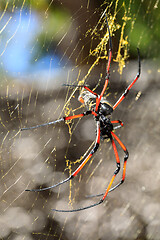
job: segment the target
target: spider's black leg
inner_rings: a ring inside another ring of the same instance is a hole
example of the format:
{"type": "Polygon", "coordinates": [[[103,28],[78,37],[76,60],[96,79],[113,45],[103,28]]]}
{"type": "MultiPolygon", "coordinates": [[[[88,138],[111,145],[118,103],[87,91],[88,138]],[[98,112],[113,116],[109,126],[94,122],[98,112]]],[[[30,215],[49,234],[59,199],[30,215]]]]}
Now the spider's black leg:
{"type": "Polygon", "coordinates": [[[71,210],[56,209],[52,209],[53,211],[60,212],[65,212],[63,213],[67,212],[65,213],[69,212],[67,213],[72,212],[76,212],[84,210],[89,209],[96,206],[101,204],[103,202],[101,199],[100,201],[94,204],[84,207],[71,210]]]}
{"type": "MultiPolygon", "coordinates": [[[[110,138],[112,145],[115,155],[116,159],[116,163],[117,167],[116,170],[115,170],[111,180],[107,188],[105,194],[104,192],[102,199],[100,200],[104,201],[107,196],[109,192],[111,192],[113,188],[111,188],[111,187],[116,176],[119,172],[120,170],[120,161],[117,149],[114,141],[111,135],[110,138]]],[[[92,197],[102,196],[101,195],[103,194],[99,194],[95,195],[92,195],[92,197]]]]}
{"type": "MultiPolygon", "coordinates": [[[[123,150],[125,154],[124,159],[123,170],[122,174],[122,178],[120,182],[116,185],[113,187],[109,189],[109,193],[110,192],[114,190],[118,187],[124,182],[126,173],[126,168],[127,160],[129,156],[129,152],[128,151],[124,145],[116,135],[112,132],[111,133],[112,135],[119,144],[123,150]]],[[[113,146],[114,145],[116,144],[112,142],[112,144],[115,154],[115,156],[117,155],[116,159],[118,157],[119,159],[118,154],[118,153],[115,146],[113,146]]],[[[96,197],[101,196],[104,194],[102,193],[99,194],[87,196],[88,197],[96,197]]]]}
{"type": "MultiPolygon", "coordinates": [[[[110,190],[114,180],[120,169],[120,162],[116,146],[114,141],[112,137],[113,136],[110,136],[110,140],[111,140],[114,151],[116,158],[116,163],[117,167],[116,170],[115,170],[110,182],[107,188],[105,193],[104,193],[102,198],[98,202],[85,207],[80,208],[71,210],[63,210],[51,209],[58,212],[75,212],[85,210],[96,206],[102,204],[106,197],[107,197],[108,193],[110,190]]],[[[102,195],[100,194],[98,195],[96,196],[98,196],[102,195]]]]}
{"type": "MultiPolygon", "coordinates": [[[[26,189],[25,191],[39,192],[42,191],[48,190],[52,188],[56,187],[63,184],[63,183],[67,182],[75,177],[82,169],[85,165],[90,159],[97,150],[99,146],[100,142],[100,124],[98,120],[97,123],[97,135],[95,145],[88,155],[87,156],[75,171],[66,179],[56,184],[49,187],[38,189],[26,189]]],[[[69,118],[68,116],[67,118],[69,118]]]]}
{"type": "Polygon", "coordinates": [[[79,118],[83,117],[87,115],[92,114],[96,116],[97,114],[95,112],[91,111],[87,111],[81,114],[70,116],[64,117],[54,121],[38,125],[30,127],[22,128],[21,127],[21,131],[28,130],[36,129],[37,128],[46,126],[55,124],[63,121],[64,122],[68,120],[79,118]]]}
{"type": "Polygon", "coordinates": [[[38,125],[35,126],[22,128],[20,129],[21,131],[28,130],[36,129],[37,128],[46,126],[51,125],[64,121],[64,118],[60,118],[60,119],[50,122],[38,125]]]}
{"type": "Polygon", "coordinates": [[[141,69],[141,68],[140,53],[138,48],[137,47],[138,57],[138,72],[135,78],[131,83],[126,89],[124,92],[115,104],[114,103],[113,110],[115,110],[115,109],[122,101],[127,95],[129,92],[129,91],[138,79],[140,77],[141,69]]]}
{"type": "MultiPolygon", "coordinates": [[[[113,187],[109,189],[109,193],[110,192],[114,190],[118,187],[124,182],[126,170],[126,162],[128,158],[129,154],[126,148],[116,135],[112,132],[111,133],[112,135],[120,145],[124,151],[125,153],[124,161],[123,172],[122,178],[121,182],[116,185],[113,187]]],[[[116,146],[114,141],[112,137],[111,140],[113,148],[116,158],[117,165],[117,169],[118,173],[120,169],[120,163],[118,154],[116,146]]],[[[103,196],[104,194],[105,193],[100,193],[100,194],[85,196],[88,198],[103,196]]],[[[119,120],[114,120],[116,121],[111,121],[111,123],[118,123],[122,124],[119,126],[123,126],[123,123],[119,120]]]]}

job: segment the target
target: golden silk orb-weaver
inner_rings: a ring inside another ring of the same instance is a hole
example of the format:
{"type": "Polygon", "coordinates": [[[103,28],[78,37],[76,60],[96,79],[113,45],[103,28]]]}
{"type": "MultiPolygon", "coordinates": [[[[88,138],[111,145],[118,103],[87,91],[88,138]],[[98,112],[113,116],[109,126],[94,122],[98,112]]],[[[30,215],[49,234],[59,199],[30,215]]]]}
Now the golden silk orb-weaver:
{"type": "MultiPolygon", "coordinates": [[[[83,89],[78,99],[81,103],[87,105],[87,111],[77,115],[70,116],[64,117],[54,121],[31,127],[26,128],[22,128],[21,131],[25,130],[29,130],[49,125],[55,124],[61,122],[67,122],[65,121],[78,118],[82,118],[89,115],[93,115],[96,122],[97,129],[96,130],[96,137],[95,144],[93,148],[85,158],[79,166],[69,177],[62,181],[56,184],[49,187],[38,189],[27,189],[26,191],[34,192],[38,192],[45,191],[63,184],[69,181],[75,177],[83,168],[86,164],[96,152],[99,147],[101,139],[110,139],[114,151],[116,162],[116,168],[110,181],[107,187],[105,192],[94,196],[100,196],[102,195],[101,199],[97,202],[88,206],[70,210],[56,209],[51,209],[58,212],[75,212],[80,211],[94,207],[103,203],[109,193],[117,188],[124,182],[126,173],[126,168],[127,160],[129,156],[128,150],[114,132],[114,130],[123,126],[122,120],[115,120],[111,121],[110,118],[113,111],[115,111],[118,106],[123,100],[127,95],[132,87],[136,82],[140,76],[141,69],[141,65],[139,49],[137,47],[138,57],[138,72],[136,76],[129,86],[125,90],[124,92],[113,106],[106,100],[103,96],[107,88],[110,77],[110,68],[112,56],[112,41],[109,26],[106,15],[104,14],[108,31],[109,38],[109,42],[108,61],[107,65],[105,81],[102,90],[100,94],[98,94],[85,85],[81,86],[77,86],[83,89]],[[120,145],[124,152],[124,159],[122,175],[121,181],[116,185],[112,186],[115,179],[120,170],[120,161],[115,141],[120,145]]],[[[65,85],[68,86],[76,86],[74,85],[65,85]]]]}

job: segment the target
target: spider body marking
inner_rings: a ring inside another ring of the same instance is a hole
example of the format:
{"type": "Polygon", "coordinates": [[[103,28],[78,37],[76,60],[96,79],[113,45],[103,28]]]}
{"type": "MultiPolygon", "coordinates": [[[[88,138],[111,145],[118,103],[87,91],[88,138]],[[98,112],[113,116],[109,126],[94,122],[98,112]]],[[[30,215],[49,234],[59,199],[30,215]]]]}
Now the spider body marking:
{"type": "Polygon", "coordinates": [[[100,135],[102,140],[108,138],[112,137],[111,136],[111,132],[113,129],[113,124],[111,122],[110,118],[111,114],[113,111],[113,109],[109,103],[105,102],[100,102],[98,117],[98,119],[100,123],[100,135]]]}
{"type": "MultiPolygon", "coordinates": [[[[26,130],[30,130],[41,127],[53,124],[56,124],[60,122],[84,117],[88,115],[93,115],[96,121],[96,137],[95,144],[93,148],[76,169],[69,177],[62,181],[49,187],[37,189],[26,189],[26,191],[35,192],[45,191],[63,184],[69,181],[75,177],[83,168],[95,153],[99,149],[100,141],[107,138],[110,139],[114,153],[116,162],[116,168],[108,185],[104,193],[102,193],[90,196],[91,197],[95,197],[102,196],[100,200],[97,202],[88,206],[70,210],[56,209],[52,209],[53,211],[62,212],[76,212],[91,208],[101,204],[106,198],[109,192],[113,191],[117,188],[124,182],[126,174],[126,168],[127,160],[129,156],[129,152],[125,146],[113,131],[119,128],[123,127],[123,122],[120,120],[115,120],[111,121],[110,117],[112,113],[125,98],[133,86],[140,77],[141,68],[140,55],[139,50],[137,47],[138,57],[138,72],[136,76],[117,101],[112,107],[109,102],[106,101],[103,97],[109,82],[110,77],[109,73],[112,55],[112,44],[110,31],[109,26],[105,12],[102,16],[105,16],[108,31],[109,41],[108,63],[107,63],[105,80],[103,88],[99,95],[86,86],[76,86],[81,88],[82,90],[78,100],[87,107],[87,111],[76,115],[64,117],[54,121],[31,127],[22,128],[21,131],[26,130]],[[120,182],[113,186],[112,185],[116,177],[120,170],[120,161],[119,156],[115,142],[120,145],[121,149],[124,151],[124,155],[122,175],[120,182]]],[[[74,85],[65,85],[69,86],[76,87],[74,85]]]]}
{"type": "Polygon", "coordinates": [[[101,118],[100,121],[100,126],[101,138],[102,140],[108,138],[112,137],[111,136],[111,133],[113,129],[113,124],[111,122],[110,118],[107,118],[102,115],[100,118],[101,118]]]}

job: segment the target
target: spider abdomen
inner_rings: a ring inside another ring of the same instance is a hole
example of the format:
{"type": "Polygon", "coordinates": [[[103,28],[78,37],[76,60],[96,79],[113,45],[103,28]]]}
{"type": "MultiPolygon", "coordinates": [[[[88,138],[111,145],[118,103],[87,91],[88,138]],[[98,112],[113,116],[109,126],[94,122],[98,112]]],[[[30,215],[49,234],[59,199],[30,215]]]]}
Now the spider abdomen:
{"type": "Polygon", "coordinates": [[[104,138],[108,138],[111,134],[112,129],[113,131],[113,126],[109,118],[105,118],[104,115],[102,120],[100,120],[100,127],[101,137],[104,138]]]}

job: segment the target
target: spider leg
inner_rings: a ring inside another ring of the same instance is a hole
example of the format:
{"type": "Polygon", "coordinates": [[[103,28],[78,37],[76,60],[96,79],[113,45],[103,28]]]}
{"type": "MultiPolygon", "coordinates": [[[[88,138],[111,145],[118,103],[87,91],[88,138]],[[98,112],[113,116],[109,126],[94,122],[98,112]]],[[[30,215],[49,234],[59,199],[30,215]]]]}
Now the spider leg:
{"type": "Polygon", "coordinates": [[[98,94],[93,91],[86,86],[84,86],[85,89],[93,94],[98,97],[98,94]]]}
{"type": "Polygon", "coordinates": [[[129,153],[127,149],[121,141],[116,135],[115,133],[111,132],[112,135],[119,144],[123,150],[125,154],[124,159],[123,167],[122,178],[121,180],[117,185],[110,189],[110,191],[112,191],[118,187],[124,182],[126,173],[126,168],[127,160],[129,156],[129,153]]]}
{"type": "Polygon", "coordinates": [[[93,95],[98,96],[98,94],[97,93],[93,91],[85,85],[81,85],[67,84],[63,84],[63,86],[77,87],[81,87],[85,88],[85,89],[93,94],[93,95]]]}
{"type": "Polygon", "coordinates": [[[87,156],[75,171],[66,179],[56,184],[49,187],[37,189],[26,189],[25,191],[39,192],[42,191],[48,190],[52,188],[56,187],[65,183],[66,182],[67,182],[75,177],[82,169],[85,165],[90,159],[97,150],[99,146],[100,142],[100,124],[98,120],[97,123],[97,135],[95,145],[88,155],[87,156]]]}
{"type": "MultiPolygon", "coordinates": [[[[97,113],[101,99],[103,96],[108,84],[109,80],[109,76],[110,76],[109,72],[111,63],[112,53],[112,42],[109,26],[106,14],[105,13],[104,11],[104,15],[106,19],[107,29],[108,29],[109,41],[109,49],[108,60],[106,73],[106,77],[104,85],[100,95],[98,97],[98,94],[89,89],[87,86],[81,86],[79,87],[84,87],[87,90],[93,94],[97,96],[96,101],[95,113],[96,111],[97,113]]],[[[78,87],[80,86],[76,86],[78,87]]]]}
{"type": "Polygon", "coordinates": [[[56,209],[52,209],[53,211],[60,212],[67,212],[65,213],[70,212],[76,212],[84,210],[89,209],[96,206],[101,204],[103,202],[101,199],[100,201],[94,204],[84,207],[70,210],[56,209]]]}
{"type": "MultiPolygon", "coordinates": [[[[124,182],[126,170],[126,162],[128,158],[129,154],[126,148],[117,136],[112,132],[111,133],[112,135],[120,145],[124,151],[126,155],[125,154],[124,161],[123,173],[121,182],[116,185],[109,190],[109,192],[113,191],[114,190],[118,187],[124,182]]],[[[111,139],[113,148],[115,153],[116,159],[119,162],[118,158],[119,159],[118,153],[113,139],[113,138],[111,139]]],[[[100,194],[85,196],[88,198],[103,196],[104,194],[105,193],[100,193],[100,194]]],[[[114,120],[116,121],[111,121],[111,123],[119,123],[121,124],[120,127],[124,125],[123,124],[120,120],[114,120]]]]}
{"type": "Polygon", "coordinates": [[[41,127],[50,125],[58,123],[64,121],[64,122],[68,120],[79,118],[83,117],[87,115],[91,114],[95,116],[97,116],[97,114],[93,111],[87,111],[81,114],[70,116],[64,117],[54,121],[38,125],[30,127],[22,128],[21,127],[21,131],[35,129],[41,127]]]}
{"type": "Polygon", "coordinates": [[[41,127],[50,125],[58,123],[64,121],[64,118],[60,118],[60,119],[50,122],[38,125],[30,127],[21,128],[21,131],[35,129],[41,127]]]}
{"type": "MultiPolygon", "coordinates": [[[[115,155],[116,159],[116,163],[117,167],[116,170],[115,170],[110,182],[104,194],[103,195],[102,199],[100,200],[104,201],[107,196],[109,192],[113,191],[114,186],[112,189],[111,187],[116,176],[119,172],[120,170],[120,161],[117,149],[115,143],[115,142],[112,137],[111,135],[110,138],[112,145],[115,155]]],[[[100,196],[103,194],[97,194],[99,195],[94,195],[96,196],[100,196]]]]}
{"type": "Polygon", "coordinates": [[[114,103],[113,110],[115,110],[115,109],[122,101],[127,95],[129,92],[129,91],[138,79],[140,77],[141,69],[141,68],[140,53],[138,48],[137,47],[138,57],[138,72],[136,76],[129,86],[128,86],[124,92],[115,104],[114,103]]]}
{"type": "Polygon", "coordinates": [[[98,100],[96,106],[96,112],[98,109],[98,107],[100,103],[101,99],[103,96],[106,89],[108,85],[110,75],[109,72],[111,63],[112,53],[112,40],[111,36],[108,22],[106,14],[104,14],[106,19],[107,26],[109,37],[109,49],[108,60],[106,74],[105,84],[104,85],[100,95],[98,98],[98,100]]]}
{"type": "Polygon", "coordinates": [[[118,123],[120,124],[112,128],[115,130],[119,128],[123,127],[124,124],[123,123],[121,120],[115,120],[110,122],[113,123],[111,124],[118,123]]]}
{"type": "MultiPolygon", "coordinates": [[[[115,171],[114,170],[114,175],[113,175],[109,184],[105,193],[101,199],[96,203],[89,205],[88,206],[75,209],[71,210],[64,210],[52,209],[53,211],[62,212],[75,212],[85,210],[96,206],[102,204],[105,199],[107,196],[109,191],[110,192],[112,190],[111,187],[115,178],[118,173],[120,169],[120,161],[117,149],[114,141],[111,135],[110,138],[112,144],[116,159],[116,163],[117,167],[115,171]]],[[[96,195],[92,195],[95,196],[100,196],[103,194],[98,194],[96,195]]]]}

